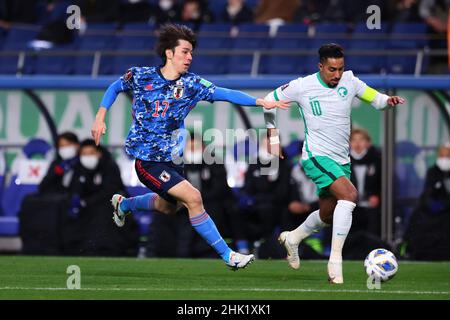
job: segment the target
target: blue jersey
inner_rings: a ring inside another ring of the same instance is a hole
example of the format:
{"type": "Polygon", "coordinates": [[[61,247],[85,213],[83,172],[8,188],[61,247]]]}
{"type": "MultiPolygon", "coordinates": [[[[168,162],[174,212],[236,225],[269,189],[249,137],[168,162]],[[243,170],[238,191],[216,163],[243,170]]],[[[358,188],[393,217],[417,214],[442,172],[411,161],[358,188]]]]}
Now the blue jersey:
{"type": "Polygon", "coordinates": [[[192,73],[186,73],[176,80],[168,80],[163,77],[159,67],[132,67],[120,78],[122,91],[133,90],[134,98],[132,109],[133,121],[125,143],[125,149],[127,153],[137,159],[148,161],[168,162],[181,155],[183,146],[178,134],[184,127],[184,120],[190,111],[195,107],[198,102],[203,100],[212,102],[216,87],[211,83],[192,73]]]}

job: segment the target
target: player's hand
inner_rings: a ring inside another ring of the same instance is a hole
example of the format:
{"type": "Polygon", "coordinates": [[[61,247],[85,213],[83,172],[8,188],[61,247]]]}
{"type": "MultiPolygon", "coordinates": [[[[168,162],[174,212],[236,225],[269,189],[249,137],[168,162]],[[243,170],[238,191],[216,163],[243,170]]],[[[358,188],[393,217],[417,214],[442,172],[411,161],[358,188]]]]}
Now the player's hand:
{"type": "Polygon", "coordinates": [[[284,159],[284,155],[283,155],[281,146],[279,138],[278,130],[275,128],[271,128],[267,130],[267,150],[269,154],[279,157],[280,159],[284,159]]]}
{"type": "Polygon", "coordinates": [[[263,99],[257,99],[256,103],[264,108],[269,110],[275,108],[288,109],[290,106],[290,102],[284,100],[276,101],[267,101],[263,99]]]}
{"type": "Polygon", "coordinates": [[[100,143],[100,139],[102,134],[103,136],[106,132],[106,125],[104,121],[100,120],[95,120],[92,126],[91,133],[92,137],[94,140],[96,145],[99,145],[100,143]]]}
{"type": "Polygon", "coordinates": [[[405,99],[403,97],[397,96],[392,96],[388,98],[387,103],[388,105],[392,107],[397,105],[398,104],[403,104],[405,103],[405,99]]]}

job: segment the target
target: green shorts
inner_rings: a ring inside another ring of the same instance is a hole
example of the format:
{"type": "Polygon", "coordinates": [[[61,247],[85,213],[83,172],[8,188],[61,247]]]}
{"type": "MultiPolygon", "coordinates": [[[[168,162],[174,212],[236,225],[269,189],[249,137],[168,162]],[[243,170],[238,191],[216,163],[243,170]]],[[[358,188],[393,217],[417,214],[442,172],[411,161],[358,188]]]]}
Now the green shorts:
{"type": "Polygon", "coordinates": [[[319,197],[322,197],[330,195],[330,192],[328,188],[332,183],[340,177],[344,176],[350,179],[351,171],[351,164],[349,163],[342,165],[338,163],[330,158],[325,156],[316,156],[310,158],[306,160],[302,160],[302,165],[306,175],[313,180],[317,187],[317,193],[319,197]]]}

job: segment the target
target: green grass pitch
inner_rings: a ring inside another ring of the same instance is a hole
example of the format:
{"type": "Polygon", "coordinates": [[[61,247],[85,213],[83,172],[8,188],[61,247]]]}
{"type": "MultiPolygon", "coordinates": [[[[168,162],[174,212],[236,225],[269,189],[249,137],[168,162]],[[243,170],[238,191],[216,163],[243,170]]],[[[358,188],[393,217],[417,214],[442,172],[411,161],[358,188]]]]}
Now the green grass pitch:
{"type": "Polygon", "coordinates": [[[234,272],[230,270],[218,259],[148,259],[114,258],[58,257],[0,256],[0,299],[159,299],[182,300],[186,299],[217,300],[237,299],[241,300],[316,299],[387,299],[392,300],[405,299],[424,300],[422,299],[450,300],[450,262],[400,262],[398,274],[390,282],[382,283],[380,289],[368,289],[362,261],[344,261],[344,285],[328,285],[326,270],[327,261],[302,261],[301,270],[291,270],[284,260],[257,260],[246,269],[234,272]],[[71,264],[80,267],[81,290],[69,290],[66,285],[69,275],[66,270],[71,264]]]}

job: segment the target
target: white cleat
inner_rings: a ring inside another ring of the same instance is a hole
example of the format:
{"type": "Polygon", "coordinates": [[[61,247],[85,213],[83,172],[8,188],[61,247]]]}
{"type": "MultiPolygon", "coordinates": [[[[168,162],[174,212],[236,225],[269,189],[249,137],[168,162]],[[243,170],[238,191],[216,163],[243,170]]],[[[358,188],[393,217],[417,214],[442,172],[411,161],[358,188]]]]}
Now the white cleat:
{"type": "Polygon", "coordinates": [[[287,260],[291,268],[295,269],[299,269],[300,267],[300,260],[298,252],[298,245],[300,244],[294,244],[289,241],[289,233],[288,231],[284,231],[279,235],[278,240],[280,244],[284,246],[287,252],[287,260]]]}
{"type": "Polygon", "coordinates": [[[226,264],[235,271],[241,268],[245,268],[255,260],[255,258],[253,254],[246,255],[236,252],[232,251],[234,252],[231,252],[229,261],[226,264]]]}
{"type": "Polygon", "coordinates": [[[342,284],[344,283],[342,269],[342,261],[329,261],[327,266],[328,274],[328,280],[330,284],[342,284]]]}
{"type": "Polygon", "coordinates": [[[123,227],[125,223],[125,218],[128,213],[123,212],[120,208],[120,204],[124,198],[122,195],[118,194],[114,194],[111,200],[111,203],[114,209],[113,214],[113,220],[118,227],[123,227]]]}

